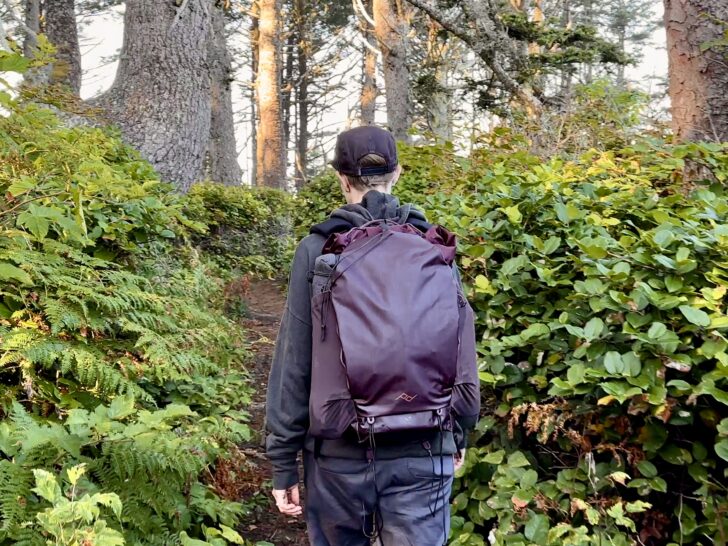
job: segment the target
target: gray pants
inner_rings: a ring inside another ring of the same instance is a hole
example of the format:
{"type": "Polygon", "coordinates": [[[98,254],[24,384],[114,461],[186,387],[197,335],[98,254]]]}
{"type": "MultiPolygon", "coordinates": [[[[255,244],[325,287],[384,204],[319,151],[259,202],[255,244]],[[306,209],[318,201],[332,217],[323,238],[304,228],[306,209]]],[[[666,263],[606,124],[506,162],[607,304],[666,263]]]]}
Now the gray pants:
{"type": "Polygon", "coordinates": [[[452,485],[454,464],[452,456],[412,457],[390,460],[376,460],[373,464],[366,461],[320,456],[315,458],[312,453],[304,450],[304,462],[306,495],[305,514],[311,546],[368,546],[375,543],[384,546],[443,546],[446,542],[449,531],[450,517],[449,501],[452,485]],[[374,535],[378,536],[379,543],[371,539],[374,535]]]}

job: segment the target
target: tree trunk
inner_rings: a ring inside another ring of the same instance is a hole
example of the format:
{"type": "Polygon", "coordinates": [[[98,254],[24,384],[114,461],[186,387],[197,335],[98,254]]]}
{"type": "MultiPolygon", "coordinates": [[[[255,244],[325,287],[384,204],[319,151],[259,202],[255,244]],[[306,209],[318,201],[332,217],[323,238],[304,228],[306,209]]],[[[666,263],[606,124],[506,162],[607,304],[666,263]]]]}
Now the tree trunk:
{"type": "Polygon", "coordinates": [[[311,48],[307,16],[307,0],[296,0],[297,33],[298,37],[297,50],[297,68],[299,81],[296,87],[297,121],[297,126],[295,164],[295,178],[296,186],[299,190],[307,182],[308,174],[309,117],[309,100],[308,93],[310,78],[308,63],[311,48]]]}
{"type": "Polygon", "coordinates": [[[48,39],[56,47],[57,51],[55,55],[56,61],[51,68],[49,76],[49,83],[59,83],[67,86],[76,96],[80,95],[82,74],[81,65],[81,56],[78,37],[74,0],[48,0],[44,3],[45,21],[45,31],[48,39]]]}
{"type": "Polygon", "coordinates": [[[279,0],[259,0],[259,61],[256,85],[260,122],[258,126],[257,143],[257,185],[285,189],[286,185],[286,167],[281,110],[281,67],[279,15],[280,9],[279,0]]]}
{"type": "Polygon", "coordinates": [[[410,93],[409,70],[407,59],[408,48],[409,16],[404,0],[373,0],[373,7],[376,33],[383,59],[383,72],[386,96],[388,126],[397,140],[409,141],[408,132],[411,125],[412,108],[410,93]]]}
{"type": "Polygon", "coordinates": [[[257,0],[253,0],[251,7],[250,41],[252,50],[250,59],[251,63],[250,103],[250,115],[252,151],[250,184],[254,186],[257,182],[257,139],[258,123],[257,100],[257,80],[259,57],[259,8],[257,0]]]}
{"type": "Polygon", "coordinates": [[[426,107],[426,116],[428,128],[438,142],[448,142],[452,140],[452,106],[451,101],[452,95],[449,89],[450,53],[450,41],[443,41],[440,37],[441,26],[435,20],[430,20],[427,45],[427,63],[434,72],[434,78],[435,88],[427,98],[426,107]]]}
{"type": "Polygon", "coordinates": [[[284,147],[287,148],[290,142],[292,121],[291,110],[292,112],[294,81],[296,77],[294,74],[294,59],[298,57],[295,53],[297,41],[297,29],[291,28],[286,39],[285,48],[285,61],[281,94],[281,106],[282,112],[281,116],[283,125],[283,137],[284,147]]]}
{"type": "Polygon", "coordinates": [[[210,69],[211,91],[211,106],[210,139],[208,147],[208,176],[210,180],[228,185],[236,186],[241,184],[242,172],[238,162],[231,88],[234,77],[231,59],[226,38],[225,19],[226,15],[223,7],[214,7],[212,15],[212,33],[209,40],[208,61],[210,69]]]}
{"type": "MultiPolygon", "coordinates": [[[[31,58],[35,57],[37,46],[38,46],[37,37],[41,32],[41,9],[40,0],[26,0],[24,6],[24,22],[26,29],[23,44],[23,55],[27,58],[31,58]]],[[[46,84],[48,77],[48,67],[44,66],[30,69],[24,75],[24,83],[34,86],[46,84]]]]}
{"type": "MultiPolygon", "coordinates": [[[[371,125],[375,124],[376,102],[378,92],[376,78],[377,52],[376,53],[377,43],[374,34],[374,29],[370,26],[365,18],[361,16],[360,21],[360,29],[365,42],[363,49],[362,84],[360,99],[361,125],[371,125]]],[[[371,13],[372,9],[372,0],[367,0],[364,5],[367,13],[371,13]]]]}
{"type": "Polygon", "coordinates": [[[728,62],[724,47],[709,46],[711,42],[724,39],[724,22],[728,20],[728,2],[724,0],[665,0],[665,24],[667,32],[667,46],[669,58],[669,89],[672,105],[673,130],[680,141],[707,140],[728,141],[728,62]]]}
{"type": "Polygon", "coordinates": [[[119,127],[126,141],[140,151],[141,155],[152,163],[164,180],[172,183],[183,193],[203,174],[205,153],[210,136],[211,107],[210,74],[207,64],[207,50],[213,0],[192,0],[180,2],[180,8],[170,1],[127,0],[124,18],[124,37],[117,74],[112,88],[95,101],[119,127]]]}
{"type": "Polygon", "coordinates": [[[26,0],[24,6],[24,19],[25,25],[31,32],[25,32],[23,44],[23,55],[28,58],[33,58],[37,44],[36,36],[40,33],[40,0],[26,0]]]}

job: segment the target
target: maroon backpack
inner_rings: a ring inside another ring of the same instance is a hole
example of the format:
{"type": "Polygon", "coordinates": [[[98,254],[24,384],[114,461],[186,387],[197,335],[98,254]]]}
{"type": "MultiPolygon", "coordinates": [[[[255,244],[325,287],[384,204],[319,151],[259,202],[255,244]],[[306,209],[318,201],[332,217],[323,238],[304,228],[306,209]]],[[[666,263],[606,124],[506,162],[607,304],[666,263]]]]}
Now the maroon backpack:
{"type": "Polygon", "coordinates": [[[462,293],[452,267],[456,251],[456,237],[442,227],[434,226],[424,233],[410,224],[400,224],[387,220],[378,220],[346,232],[330,236],[316,261],[312,285],[313,352],[310,403],[310,432],[315,438],[338,439],[352,426],[360,436],[404,430],[449,428],[453,391],[464,369],[475,369],[475,341],[472,311],[462,293]]]}

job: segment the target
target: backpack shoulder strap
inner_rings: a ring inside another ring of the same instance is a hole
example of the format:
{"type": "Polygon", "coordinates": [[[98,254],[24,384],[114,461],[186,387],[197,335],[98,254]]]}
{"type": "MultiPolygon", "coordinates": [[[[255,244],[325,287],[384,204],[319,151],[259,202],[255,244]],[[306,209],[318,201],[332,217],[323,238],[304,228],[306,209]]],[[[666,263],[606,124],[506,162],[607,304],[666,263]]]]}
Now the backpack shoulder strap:
{"type": "Polygon", "coordinates": [[[425,234],[433,225],[426,221],[418,218],[413,218],[411,217],[407,219],[407,223],[412,225],[425,234]]]}

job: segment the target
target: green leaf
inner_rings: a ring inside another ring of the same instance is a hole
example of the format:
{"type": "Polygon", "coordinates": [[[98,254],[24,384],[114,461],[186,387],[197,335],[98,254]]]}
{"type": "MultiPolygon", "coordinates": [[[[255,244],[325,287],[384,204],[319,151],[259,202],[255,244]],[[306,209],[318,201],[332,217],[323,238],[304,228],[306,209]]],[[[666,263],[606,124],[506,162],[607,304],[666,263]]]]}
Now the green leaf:
{"type": "Polygon", "coordinates": [[[627,513],[641,513],[646,511],[653,506],[649,503],[644,501],[638,500],[637,501],[629,502],[625,504],[625,508],[627,513]]]}
{"type": "Polygon", "coordinates": [[[72,485],[76,485],[79,479],[85,474],[86,470],[85,464],[81,464],[70,468],[67,471],[68,480],[72,485]]]}
{"type": "Polygon", "coordinates": [[[621,355],[615,351],[610,351],[605,354],[604,360],[604,364],[607,371],[612,374],[622,374],[624,370],[624,366],[621,355]]]}
{"type": "Polygon", "coordinates": [[[520,480],[520,484],[521,488],[527,489],[534,486],[538,480],[538,474],[535,470],[529,469],[523,474],[520,480]]]}
{"type": "Polygon", "coordinates": [[[0,50],[0,72],[9,72],[24,73],[29,67],[31,63],[31,60],[26,58],[19,54],[11,52],[0,50]]]}
{"type": "Polygon", "coordinates": [[[123,396],[118,396],[113,400],[107,411],[108,418],[112,420],[122,420],[135,412],[135,401],[132,395],[125,395],[123,396]]]}
{"type": "Polygon", "coordinates": [[[494,452],[489,453],[483,458],[483,462],[491,464],[501,464],[505,456],[505,450],[499,450],[494,452]]]}
{"type": "Polygon", "coordinates": [[[208,542],[195,539],[191,538],[184,530],[180,534],[180,539],[182,546],[215,546],[208,542]]]}
{"type": "Polygon", "coordinates": [[[32,279],[27,272],[7,262],[0,262],[0,280],[4,281],[13,280],[17,280],[24,284],[32,284],[32,279]]]}
{"type": "Polygon", "coordinates": [[[544,515],[531,512],[524,529],[524,534],[527,539],[538,545],[545,545],[547,541],[548,533],[550,527],[548,518],[544,515]]]}
{"type": "Polygon", "coordinates": [[[44,499],[52,503],[54,503],[59,500],[62,496],[60,487],[54,475],[47,471],[40,469],[34,469],[33,472],[35,478],[36,486],[32,490],[44,499]]]}
{"type": "Polygon", "coordinates": [[[502,209],[508,218],[511,223],[515,224],[519,224],[522,220],[522,215],[519,210],[518,205],[513,205],[515,206],[506,207],[502,209]]]}
{"type": "Polygon", "coordinates": [[[631,351],[622,355],[623,367],[623,373],[628,376],[635,377],[639,375],[642,369],[642,365],[639,356],[635,352],[631,351]]]}
{"type": "Polygon", "coordinates": [[[515,452],[511,453],[508,457],[507,465],[511,467],[516,468],[530,466],[530,463],[524,454],[520,450],[515,452]]]}
{"type": "Polygon", "coordinates": [[[652,478],[656,476],[658,472],[657,467],[651,462],[647,460],[643,460],[636,464],[636,466],[641,475],[646,478],[652,478]]]}
{"type": "Polygon", "coordinates": [[[18,215],[17,224],[23,226],[39,240],[43,240],[48,233],[50,224],[47,218],[44,217],[37,214],[34,214],[29,211],[25,211],[18,215]]]}
{"type": "Polygon", "coordinates": [[[707,327],[711,325],[711,320],[707,314],[703,311],[687,305],[683,305],[679,307],[679,309],[686,319],[693,324],[703,327],[707,327]]]}
{"type": "Polygon", "coordinates": [[[476,292],[483,293],[492,293],[492,286],[488,278],[483,275],[477,275],[474,282],[476,292]]]}
{"type": "Polygon", "coordinates": [[[715,444],[715,451],[718,456],[724,460],[728,462],[728,439],[723,439],[715,444]]]}
{"type": "Polygon", "coordinates": [[[92,499],[99,503],[108,507],[112,510],[117,519],[121,520],[123,507],[120,499],[118,495],[114,493],[103,493],[99,494],[95,494],[92,499]]]}
{"type": "Polygon", "coordinates": [[[604,328],[604,323],[599,317],[595,317],[588,321],[584,328],[584,333],[585,337],[588,341],[592,341],[598,339],[601,335],[604,328]]]}
{"type": "Polygon", "coordinates": [[[713,329],[723,329],[728,328],[728,316],[724,315],[713,316],[713,319],[711,320],[710,327],[713,329]]]}
{"type": "Polygon", "coordinates": [[[693,462],[692,454],[688,450],[679,447],[673,444],[668,444],[659,451],[659,455],[668,463],[681,466],[689,464],[693,462]]]}
{"type": "Polygon", "coordinates": [[[515,273],[524,267],[525,263],[527,262],[527,258],[524,256],[519,256],[506,260],[502,265],[500,270],[501,274],[507,277],[515,273]]]}
{"type": "Polygon", "coordinates": [[[658,322],[654,322],[648,331],[648,337],[651,339],[656,340],[664,336],[667,332],[667,327],[662,323],[658,322]]]}
{"type": "Polygon", "coordinates": [[[27,176],[22,176],[12,183],[8,188],[8,193],[15,197],[25,194],[34,189],[37,185],[36,180],[27,176]]]}
{"type": "Polygon", "coordinates": [[[556,251],[561,245],[561,238],[552,236],[544,242],[543,254],[549,255],[556,251]]]}
{"type": "Polygon", "coordinates": [[[231,528],[224,525],[220,525],[220,529],[222,530],[222,535],[225,539],[234,544],[244,545],[244,542],[241,536],[235,531],[231,528]]]}

